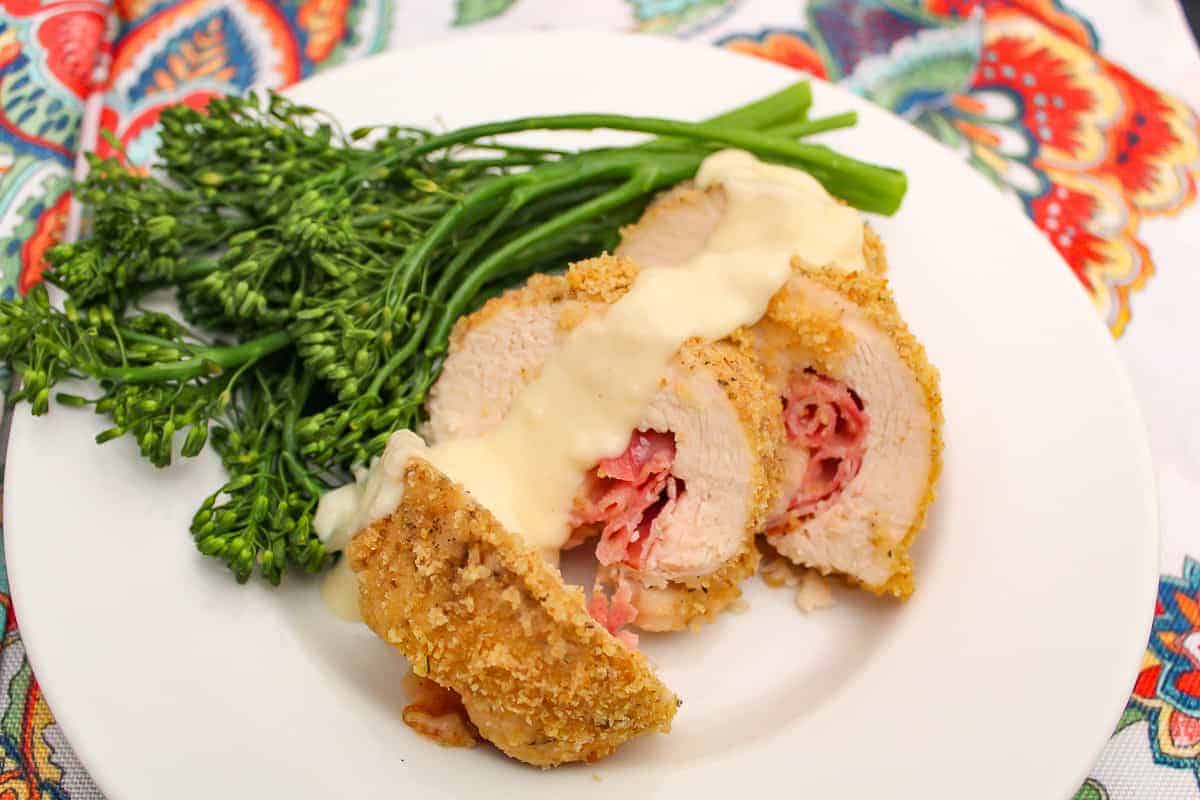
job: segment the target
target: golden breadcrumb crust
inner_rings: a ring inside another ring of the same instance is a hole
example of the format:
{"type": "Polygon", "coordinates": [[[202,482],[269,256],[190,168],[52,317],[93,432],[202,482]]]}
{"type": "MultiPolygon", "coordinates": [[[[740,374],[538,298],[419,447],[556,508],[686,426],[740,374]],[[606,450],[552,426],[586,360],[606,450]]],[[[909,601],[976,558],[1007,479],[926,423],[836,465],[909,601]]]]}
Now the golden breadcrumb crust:
{"type": "MultiPolygon", "coordinates": [[[[854,343],[853,336],[841,323],[841,315],[836,309],[795,302],[793,295],[785,288],[773,296],[764,317],[765,322],[778,324],[804,343],[804,349],[811,357],[814,365],[820,372],[833,373],[840,361],[851,349],[854,343]]],[[[868,228],[863,251],[868,273],[881,279],[887,269],[884,246],[868,228]]],[[[840,270],[814,268],[795,256],[792,261],[792,271],[812,276],[824,272],[846,274],[840,270]]],[[[763,341],[755,342],[745,329],[739,329],[730,338],[752,352],[763,345],[763,341]]]]}
{"type": "MultiPolygon", "coordinates": [[[[727,561],[717,570],[707,575],[678,582],[670,582],[662,588],[637,587],[634,591],[634,604],[638,605],[639,595],[646,594],[658,595],[653,606],[660,607],[664,603],[670,603],[672,613],[666,618],[657,618],[652,625],[638,625],[645,630],[659,632],[695,629],[704,624],[714,621],[718,614],[731,606],[742,596],[741,583],[757,571],[761,555],[752,537],[737,555],[727,561]]],[[[618,585],[616,575],[622,567],[602,569],[602,578],[610,585],[618,585]]]]}
{"type": "Polygon", "coordinates": [[[868,223],[864,223],[864,257],[868,270],[878,276],[884,276],[887,272],[887,263],[885,245],[868,223]]]}
{"type": "Polygon", "coordinates": [[[547,304],[564,304],[564,311],[570,309],[576,312],[566,328],[582,320],[587,304],[601,303],[608,304],[623,296],[634,282],[639,271],[637,265],[626,259],[604,254],[572,264],[566,274],[534,274],[521,286],[508,290],[489,300],[472,314],[459,318],[453,327],[450,340],[450,351],[457,349],[466,335],[505,310],[547,304]]]}
{"type": "MultiPolygon", "coordinates": [[[[920,386],[931,417],[930,447],[931,465],[925,492],[911,526],[899,544],[887,548],[898,551],[893,558],[894,571],[883,584],[871,585],[846,578],[879,595],[889,594],[902,599],[907,598],[914,589],[912,561],[908,549],[924,525],[928,510],[935,497],[935,488],[941,469],[943,412],[937,370],[930,364],[923,346],[911,333],[901,317],[884,274],[887,265],[879,266],[870,259],[884,260],[882,247],[867,251],[870,271],[849,272],[828,268],[803,268],[803,275],[844,296],[858,307],[865,316],[888,335],[904,363],[908,366],[920,386]]],[[[849,346],[848,335],[835,317],[797,309],[783,292],[773,300],[767,315],[769,319],[790,329],[808,346],[814,343],[814,353],[819,367],[821,359],[836,360],[840,348],[849,346]]]]}
{"type": "Polygon", "coordinates": [[[508,755],[544,768],[572,761],[593,761],[608,755],[628,739],[650,731],[668,732],[678,700],[654,675],[644,656],[624,646],[588,615],[581,590],[567,587],[554,569],[458,487],[422,459],[412,459],[404,472],[404,497],[393,513],[360,532],[346,549],[350,564],[359,577],[360,606],[366,625],[410,659],[415,673],[456,691],[481,734],[508,755]]]}

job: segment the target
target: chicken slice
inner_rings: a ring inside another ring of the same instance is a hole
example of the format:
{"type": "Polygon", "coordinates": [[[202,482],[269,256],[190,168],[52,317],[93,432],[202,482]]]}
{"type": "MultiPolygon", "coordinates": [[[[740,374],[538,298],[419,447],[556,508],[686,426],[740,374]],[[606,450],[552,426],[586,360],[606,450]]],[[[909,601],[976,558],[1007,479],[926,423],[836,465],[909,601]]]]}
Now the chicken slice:
{"type": "Polygon", "coordinates": [[[651,731],[668,732],[679,701],[655,676],[644,656],[621,643],[587,614],[582,590],[566,587],[556,570],[452,482],[422,459],[411,458],[403,470],[403,496],[394,512],[358,533],[345,551],[358,577],[360,609],[367,626],[408,658],[415,673],[459,694],[469,718],[481,735],[513,758],[542,767],[603,758],[627,740],[651,731]]]}
{"type": "MultiPolygon", "coordinates": [[[[605,460],[581,480],[572,545],[596,538],[601,580],[637,612],[633,624],[644,630],[675,630],[712,617],[740,597],[739,583],[755,571],[758,557],[753,541],[775,499],[782,468],[777,452],[783,437],[779,397],[765,382],[752,354],[730,342],[706,343],[690,341],[666,369],[661,389],[644,413],[625,453],[605,460]]],[[[430,393],[425,436],[431,443],[483,434],[504,419],[521,388],[534,379],[574,326],[624,294],[638,272],[630,260],[603,257],[575,264],[565,276],[533,276],[525,286],[499,297],[457,324],[442,374],[430,393]]],[[[626,614],[595,603],[605,620],[627,622],[626,614]]]]}
{"type": "MultiPolygon", "coordinates": [[[[616,257],[627,259],[645,268],[677,265],[698,254],[721,220],[726,207],[725,191],[719,186],[699,190],[690,180],[663,192],[646,210],[637,222],[622,229],[622,239],[614,253],[616,257]]],[[[868,271],[881,275],[887,271],[882,242],[869,226],[865,228],[864,253],[868,271]]]]}
{"type": "MultiPolygon", "coordinates": [[[[748,332],[737,333],[733,339],[755,351],[769,381],[782,401],[784,469],[777,501],[767,525],[768,541],[793,561],[827,574],[837,572],[873,591],[903,597],[912,592],[912,563],[907,549],[923,525],[940,467],[941,409],[937,375],[899,315],[885,278],[886,260],[882,244],[868,227],[864,241],[865,270],[850,272],[795,263],[793,278],[773,300],[765,318],[748,332]]],[[[684,184],[665,193],[649,207],[639,222],[625,229],[617,254],[652,268],[671,268],[698,253],[723,216],[726,200],[720,187],[703,190],[684,184]]]]}
{"type": "Polygon", "coordinates": [[[913,591],[912,562],[908,548],[924,524],[941,464],[941,404],[937,376],[922,348],[900,318],[885,278],[865,272],[849,273],[833,270],[798,270],[772,302],[765,318],[748,333],[771,381],[784,398],[787,460],[784,483],[767,528],[768,542],[793,561],[826,573],[839,572],[876,593],[905,597],[913,591]]]}

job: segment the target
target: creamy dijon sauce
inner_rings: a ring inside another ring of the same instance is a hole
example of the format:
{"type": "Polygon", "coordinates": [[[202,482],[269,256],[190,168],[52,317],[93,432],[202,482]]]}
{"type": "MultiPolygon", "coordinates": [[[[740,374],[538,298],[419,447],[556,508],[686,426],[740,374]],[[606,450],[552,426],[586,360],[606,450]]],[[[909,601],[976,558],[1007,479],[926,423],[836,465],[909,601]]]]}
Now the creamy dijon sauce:
{"type": "MultiPolygon", "coordinates": [[[[391,512],[401,500],[403,467],[412,456],[418,454],[462,486],[507,528],[554,559],[569,535],[568,518],[583,475],[601,459],[620,454],[661,384],[669,362],[687,339],[716,340],[757,321],[790,274],[793,256],[814,267],[863,268],[863,224],[856,211],[836,202],[811,175],[789,168],[764,163],[743,151],[724,150],[705,159],[695,179],[700,188],[723,186],[727,201],[722,218],[698,255],[675,267],[642,270],[627,293],[601,313],[575,327],[535,380],[521,391],[506,418],[486,435],[426,447],[416,435],[404,430],[394,435],[380,461],[357,483],[324,496],[314,526],[334,550],[343,547],[353,533],[391,512]]],[[[346,582],[336,571],[329,581],[346,582]]]]}

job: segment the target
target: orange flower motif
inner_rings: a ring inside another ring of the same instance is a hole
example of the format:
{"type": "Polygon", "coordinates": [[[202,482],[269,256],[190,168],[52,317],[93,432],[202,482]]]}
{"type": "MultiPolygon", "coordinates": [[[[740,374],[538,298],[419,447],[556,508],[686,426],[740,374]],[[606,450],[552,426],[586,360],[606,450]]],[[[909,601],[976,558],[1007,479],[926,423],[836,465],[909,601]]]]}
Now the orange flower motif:
{"type": "Polygon", "coordinates": [[[1009,17],[987,25],[981,62],[971,88],[980,91],[1002,90],[1019,99],[1022,110],[1021,124],[1038,142],[1038,158],[1049,164],[1074,167],[1099,164],[1105,150],[1105,130],[1115,122],[1119,101],[1117,90],[1091,65],[1092,55],[1074,43],[1056,35],[1034,20],[1022,17],[1009,17]]]}
{"type": "Polygon", "coordinates": [[[301,27],[307,34],[307,41],[304,51],[306,57],[316,64],[328,58],[346,34],[346,18],[351,0],[306,0],[300,8],[298,15],[298,21],[301,27]]]}
{"type": "MultiPolygon", "coordinates": [[[[1194,113],[1180,102],[1154,90],[1125,71],[1096,55],[1088,46],[1032,18],[1006,14],[990,18],[985,28],[984,52],[971,89],[978,94],[1001,91],[1018,100],[1021,127],[1035,143],[1027,163],[1046,180],[1046,188],[1029,199],[1030,215],[1079,277],[1116,336],[1123,332],[1131,317],[1130,294],[1144,286],[1155,271],[1151,254],[1137,235],[1143,216],[1176,212],[1195,198],[1194,173],[1200,154],[1200,134],[1194,113]]],[[[966,129],[959,128],[979,146],[988,146],[966,129]]]]}
{"type": "Polygon", "coordinates": [[[1153,89],[1122,68],[1103,61],[1103,71],[1121,96],[1120,117],[1107,129],[1107,157],[1099,170],[1100,174],[1116,179],[1134,207],[1146,214],[1173,214],[1193,201],[1196,195],[1195,173],[1200,164],[1200,124],[1195,113],[1179,100],[1153,89]]]}
{"type": "Polygon", "coordinates": [[[162,91],[170,91],[183,84],[202,78],[210,77],[222,81],[231,79],[237,70],[230,64],[226,50],[223,26],[221,17],[212,17],[203,29],[195,32],[190,40],[179,43],[176,50],[166,55],[165,66],[153,71],[153,85],[147,88],[147,95],[162,91]]]}
{"type": "Polygon", "coordinates": [[[817,51],[799,36],[794,33],[785,31],[773,31],[757,37],[747,36],[733,38],[725,42],[725,46],[732,50],[779,63],[824,79],[828,77],[827,71],[817,51]]]}
{"type": "Polygon", "coordinates": [[[21,51],[21,45],[14,30],[9,29],[0,34],[0,68],[4,67],[13,62],[21,51]]]}

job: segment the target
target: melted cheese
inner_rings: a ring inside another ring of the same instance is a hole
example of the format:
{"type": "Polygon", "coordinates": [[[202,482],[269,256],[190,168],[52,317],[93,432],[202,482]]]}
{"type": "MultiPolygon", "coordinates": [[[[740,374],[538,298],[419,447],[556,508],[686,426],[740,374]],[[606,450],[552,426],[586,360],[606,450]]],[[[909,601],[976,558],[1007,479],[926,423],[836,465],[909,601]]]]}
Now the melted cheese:
{"type": "Polygon", "coordinates": [[[554,559],[570,534],[568,518],[585,472],[603,458],[619,455],[659,387],[670,361],[687,339],[717,340],[756,322],[789,276],[793,257],[815,267],[862,268],[863,226],[857,212],[833,200],[813,177],[789,168],[762,163],[746,152],[725,150],[706,158],[695,179],[700,188],[722,185],[727,199],[725,212],[701,252],[674,268],[642,270],[628,292],[603,312],[590,317],[573,329],[536,379],[522,390],[504,421],[485,435],[427,447],[410,431],[395,433],[384,455],[357,491],[355,514],[344,509],[354,492],[327,495],[331,507],[318,514],[317,528],[334,550],[344,545],[353,533],[390,513],[401,500],[403,469],[409,458],[418,454],[466,489],[506,527],[554,559]]]}

